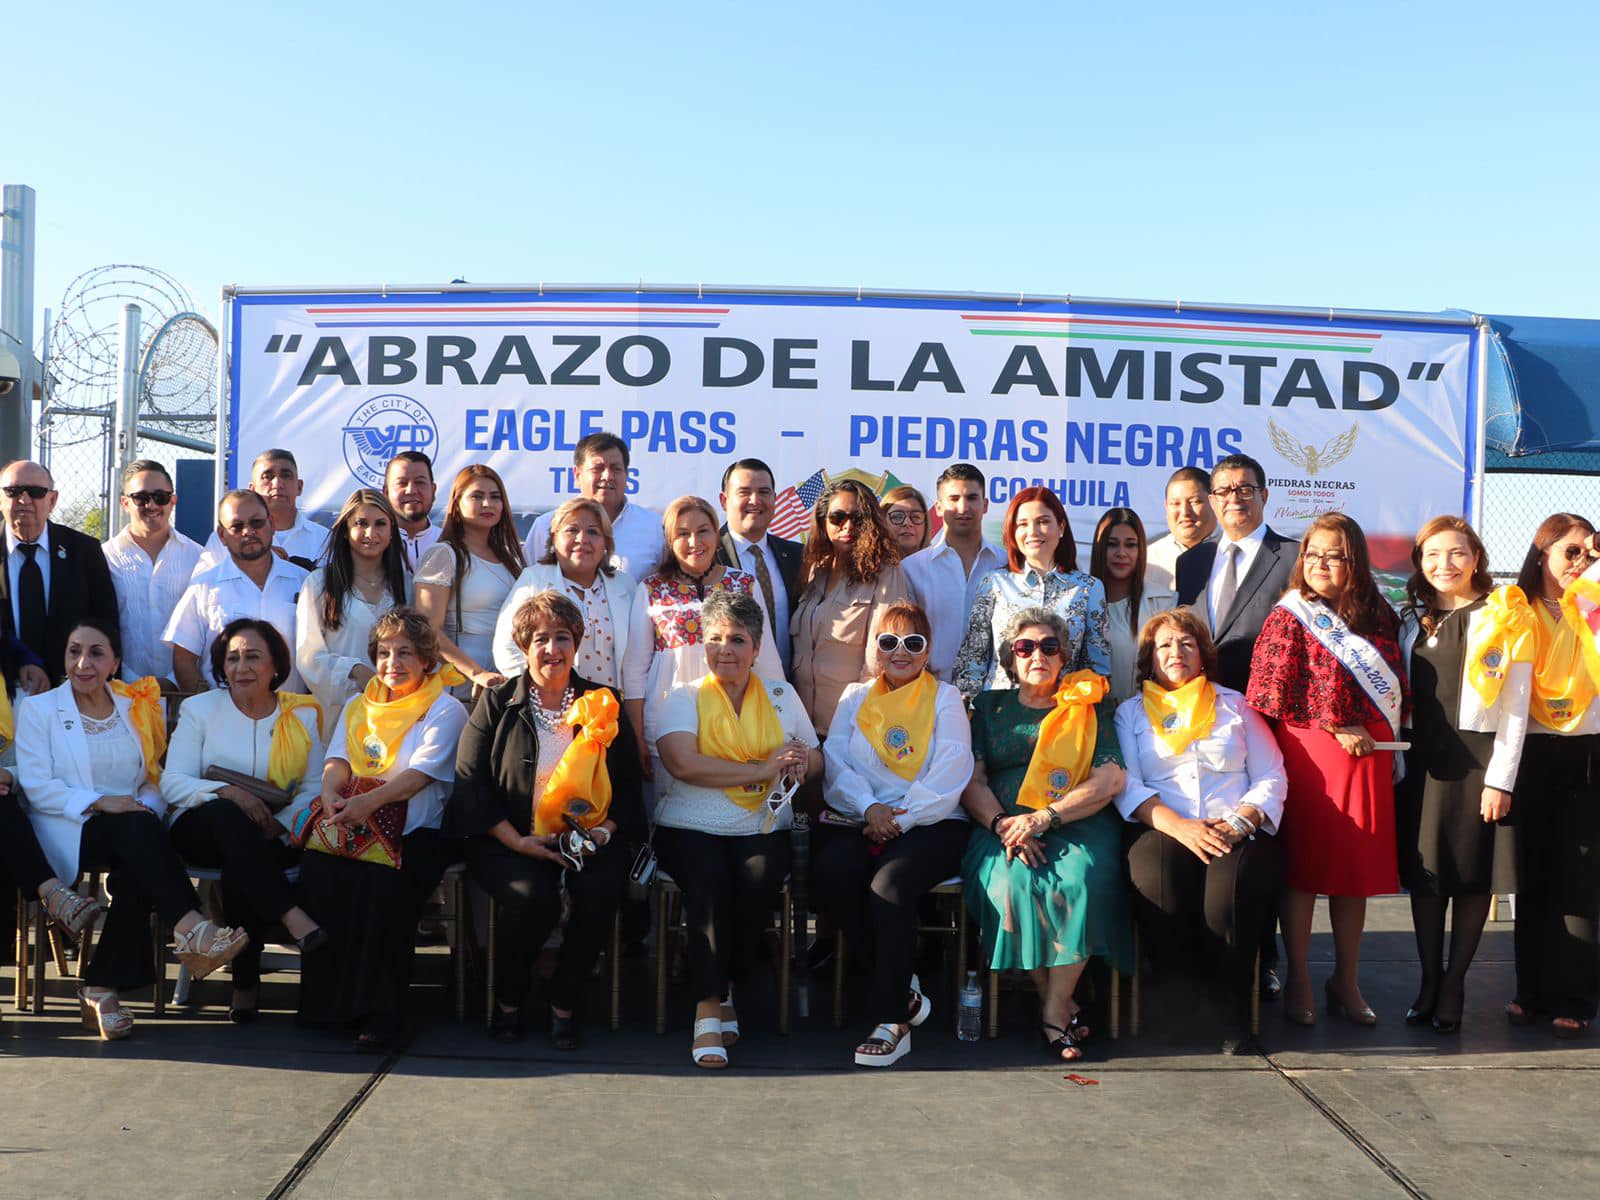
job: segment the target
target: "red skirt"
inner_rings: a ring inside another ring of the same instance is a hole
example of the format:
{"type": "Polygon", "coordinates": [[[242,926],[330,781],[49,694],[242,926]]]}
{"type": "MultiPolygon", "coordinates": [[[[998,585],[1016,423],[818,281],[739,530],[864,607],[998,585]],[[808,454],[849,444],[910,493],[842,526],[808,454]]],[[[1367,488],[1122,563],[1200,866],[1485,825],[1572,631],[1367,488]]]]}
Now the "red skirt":
{"type": "MultiPolygon", "coordinates": [[[[1399,892],[1396,849],[1396,817],[1393,784],[1393,752],[1382,751],[1357,759],[1343,750],[1333,735],[1321,729],[1292,726],[1278,721],[1274,731],[1284,759],[1288,788],[1280,834],[1286,853],[1286,887],[1318,895],[1365,897],[1399,892]]],[[[1393,736],[1386,722],[1366,726],[1374,740],[1389,741],[1393,736]]]]}

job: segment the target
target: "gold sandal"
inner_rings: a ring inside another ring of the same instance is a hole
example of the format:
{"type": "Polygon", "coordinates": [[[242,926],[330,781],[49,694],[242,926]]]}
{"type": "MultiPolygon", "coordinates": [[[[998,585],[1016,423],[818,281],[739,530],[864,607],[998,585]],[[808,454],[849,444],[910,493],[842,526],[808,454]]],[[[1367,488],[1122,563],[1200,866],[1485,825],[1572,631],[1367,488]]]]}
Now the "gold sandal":
{"type": "Polygon", "coordinates": [[[195,980],[204,978],[237,956],[249,942],[248,934],[243,930],[218,925],[209,920],[201,920],[185,934],[174,933],[173,952],[195,980]]]}
{"type": "Polygon", "coordinates": [[[81,1019],[85,1027],[98,1033],[102,1040],[118,1040],[128,1037],[133,1030],[134,1019],[131,1013],[120,1007],[119,997],[115,991],[107,989],[97,989],[93,995],[86,987],[79,992],[81,1019]]]}

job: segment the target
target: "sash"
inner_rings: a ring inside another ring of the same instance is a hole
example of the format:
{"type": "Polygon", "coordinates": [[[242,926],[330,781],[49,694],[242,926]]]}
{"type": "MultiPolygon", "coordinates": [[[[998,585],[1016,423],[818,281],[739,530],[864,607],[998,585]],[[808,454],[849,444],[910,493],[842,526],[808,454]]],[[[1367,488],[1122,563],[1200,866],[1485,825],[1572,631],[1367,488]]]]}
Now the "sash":
{"type": "Polygon", "coordinates": [[[577,698],[563,720],[579,729],[563,753],[540,796],[534,797],[533,832],[539,836],[567,831],[564,816],[569,813],[586,829],[592,828],[606,819],[613,794],[606,766],[606,751],[619,732],[619,705],[613,692],[606,688],[598,688],[577,698]]]}
{"type": "Polygon", "coordinates": [[[1535,611],[1536,651],[1530,701],[1530,715],[1541,724],[1562,733],[1570,732],[1579,726],[1596,695],[1592,663],[1587,661],[1595,655],[1594,636],[1577,605],[1574,589],[1570,588],[1563,595],[1561,620],[1552,617],[1541,603],[1535,611]]]}
{"type": "Polygon", "coordinates": [[[421,719],[447,686],[455,686],[467,681],[451,665],[443,664],[427,675],[416,690],[398,699],[391,698],[388,687],[375,677],[369,681],[363,691],[352,703],[345,722],[346,757],[354,774],[360,777],[387,778],[406,732],[421,719]]]}
{"type": "Polygon", "coordinates": [[[162,771],[162,762],[167,746],[167,733],[165,717],[162,709],[160,684],[152,677],[144,677],[130,684],[114,679],[109,682],[112,692],[130,699],[128,718],[140,741],[148,776],[152,783],[159,783],[162,771]]]}
{"type": "MultiPolygon", "coordinates": [[[[782,744],[784,737],[781,721],[759,677],[751,673],[741,711],[736,714],[726,693],[715,675],[706,675],[697,692],[698,750],[703,755],[736,763],[759,762],[782,744]]],[[[723,789],[733,803],[753,813],[759,808],[768,790],[770,780],[723,789]]]]}
{"type": "Polygon", "coordinates": [[[0,675],[0,747],[9,746],[14,739],[15,734],[14,713],[7,690],[7,681],[0,675]]]}
{"type": "Polygon", "coordinates": [[[1600,680],[1600,580],[1585,574],[1568,587],[1563,598],[1563,609],[1569,620],[1578,625],[1580,645],[1592,680],[1600,680]]]}
{"type": "Polygon", "coordinates": [[[1155,738],[1168,756],[1180,754],[1194,741],[1209,734],[1215,723],[1215,687],[1202,675],[1175,689],[1169,690],[1149,679],[1143,685],[1143,708],[1155,738]]]}
{"type": "Polygon", "coordinates": [[[308,707],[316,713],[318,730],[323,716],[320,704],[311,696],[279,691],[277,695],[279,712],[272,728],[269,745],[269,760],[266,778],[274,787],[293,790],[304,779],[312,746],[312,735],[295,711],[308,707]]]}
{"type": "Polygon", "coordinates": [[[1487,709],[1494,708],[1510,668],[1514,663],[1533,662],[1536,647],[1535,615],[1522,590],[1512,585],[1493,590],[1489,596],[1469,634],[1466,649],[1465,679],[1487,709]]]}
{"type": "Polygon", "coordinates": [[[1398,737],[1402,704],[1401,680],[1369,641],[1352,631],[1344,621],[1326,605],[1308,601],[1292,587],[1278,602],[1278,606],[1287,609],[1323,648],[1329,652],[1383,715],[1391,730],[1391,737],[1398,737]]]}
{"type": "Polygon", "coordinates": [[[883,763],[899,777],[909,782],[915,780],[923,767],[932,739],[936,715],[937,681],[924,670],[910,683],[891,690],[881,676],[874,681],[858,711],[856,723],[883,763]]]}
{"type": "Polygon", "coordinates": [[[1062,680],[1055,697],[1055,706],[1042,719],[1030,763],[1017,795],[1018,807],[1037,810],[1060,800],[1074,787],[1082,783],[1091,770],[1098,731],[1097,704],[1107,691],[1107,680],[1090,669],[1070,674],[1062,680]]]}

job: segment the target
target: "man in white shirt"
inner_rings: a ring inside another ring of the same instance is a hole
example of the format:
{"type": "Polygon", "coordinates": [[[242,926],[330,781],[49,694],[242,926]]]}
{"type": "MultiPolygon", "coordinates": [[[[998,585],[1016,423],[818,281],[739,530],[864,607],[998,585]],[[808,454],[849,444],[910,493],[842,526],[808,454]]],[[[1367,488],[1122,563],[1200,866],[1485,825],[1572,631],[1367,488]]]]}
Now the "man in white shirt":
{"type": "Polygon", "coordinates": [[[122,633],[122,676],[129,681],[148,676],[173,683],[172,649],[161,639],[167,622],[188,587],[202,553],[201,546],[171,525],[176,495],[170,475],[162,464],[153,460],[135,460],[123,471],[120,503],[129,525],[105,544],[105,555],[115,588],[122,633]]]}
{"type": "Polygon", "coordinates": [[[440,535],[440,527],[432,524],[430,515],[436,498],[436,485],[433,476],[431,458],[419,451],[403,451],[390,460],[386,467],[384,493],[400,519],[398,529],[407,570],[414,572],[424,552],[437,542],[440,535]]]}
{"type": "MultiPolygon", "coordinates": [[[[241,489],[226,493],[218,509],[218,535],[229,556],[213,567],[198,571],[173,612],[162,635],[172,650],[174,672],[181,691],[194,692],[221,685],[221,679],[213,679],[210,668],[210,645],[232,619],[249,616],[267,621],[281,633],[292,653],[296,643],[296,599],[308,572],[272,552],[269,532],[271,524],[266,501],[256,492],[241,489]]],[[[279,687],[290,692],[306,691],[294,668],[279,687]]]]}
{"type": "Polygon", "coordinates": [[[776,509],[775,477],[770,467],[761,459],[749,458],[732,463],[724,472],[719,499],[727,520],[720,530],[717,560],[725,565],[739,568],[756,577],[764,612],[786,675],[792,666],[790,619],[800,591],[799,574],[803,557],[803,544],[769,534],[768,530],[776,509]]]}
{"type": "MultiPolygon", "coordinates": [[[[573,479],[581,496],[600,502],[611,522],[615,550],[610,563],[638,580],[653,571],[665,548],[661,513],[629,503],[626,498],[630,460],[627,444],[617,435],[601,431],[581,439],[574,450],[573,479]]],[[[553,509],[538,516],[523,546],[524,561],[537,562],[547,551],[553,509]]]]}
{"type": "Polygon", "coordinates": [[[978,582],[989,571],[1007,566],[1006,553],[983,538],[983,520],[988,508],[985,476],[972,464],[960,463],[947,468],[936,480],[935,507],[944,526],[935,541],[902,563],[916,601],[928,615],[933,638],[927,667],[939,680],[950,682],[955,660],[967,628],[978,582]]]}
{"type": "Polygon", "coordinates": [[[1147,548],[1145,590],[1175,592],[1175,571],[1178,556],[1204,542],[1215,541],[1218,536],[1217,518],[1210,503],[1210,475],[1198,467],[1182,467],[1168,479],[1165,494],[1165,513],[1169,534],[1150,542],[1147,548]]]}
{"type": "MultiPolygon", "coordinates": [[[[274,448],[262,452],[253,460],[249,490],[262,497],[267,506],[272,524],[272,550],[280,557],[295,563],[308,571],[316,567],[325,548],[329,531],[327,527],[312,521],[299,511],[298,501],[304,487],[294,455],[288,449],[274,448]]],[[[227,553],[221,540],[214,533],[206,545],[197,569],[205,571],[223,561],[227,553]]]]}

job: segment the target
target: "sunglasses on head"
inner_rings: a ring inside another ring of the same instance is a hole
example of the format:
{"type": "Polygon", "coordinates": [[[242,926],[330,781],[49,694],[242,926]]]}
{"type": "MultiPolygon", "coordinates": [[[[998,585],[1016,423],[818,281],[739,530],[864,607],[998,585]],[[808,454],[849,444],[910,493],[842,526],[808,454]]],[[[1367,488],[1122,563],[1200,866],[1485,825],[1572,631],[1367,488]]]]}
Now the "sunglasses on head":
{"type": "Polygon", "coordinates": [[[174,494],[171,490],[161,489],[126,494],[126,498],[138,506],[154,505],[160,507],[164,507],[171,502],[174,494]]]}
{"type": "Polygon", "coordinates": [[[903,646],[907,653],[914,655],[923,653],[927,647],[927,638],[920,634],[897,635],[889,633],[880,633],[877,637],[877,647],[882,654],[893,654],[903,646]]]}
{"type": "Polygon", "coordinates": [[[1061,641],[1055,637],[1049,637],[1041,640],[1037,640],[1029,638],[1020,638],[1013,642],[1013,650],[1016,657],[1021,658],[1029,658],[1037,651],[1048,657],[1055,657],[1061,654],[1061,641]]]}
{"type": "Polygon", "coordinates": [[[25,495],[34,500],[43,500],[52,489],[43,485],[9,485],[1,489],[8,498],[15,500],[25,495]]]}
{"type": "Polygon", "coordinates": [[[864,522],[866,517],[863,513],[852,511],[834,510],[827,513],[826,519],[828,523],[836,528],[841,528],[848,524],[854,526],[861,526],[864,522]]]}

